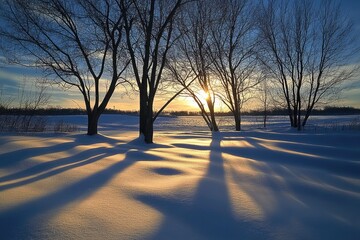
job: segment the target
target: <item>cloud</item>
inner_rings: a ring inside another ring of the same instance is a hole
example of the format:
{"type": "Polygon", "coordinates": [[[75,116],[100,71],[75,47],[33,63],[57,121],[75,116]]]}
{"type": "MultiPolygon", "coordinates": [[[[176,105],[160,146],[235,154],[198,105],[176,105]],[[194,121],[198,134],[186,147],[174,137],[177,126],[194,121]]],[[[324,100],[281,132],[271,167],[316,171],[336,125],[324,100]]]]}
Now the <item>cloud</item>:
{"type": "Polygon", "coordinates": [[[360,83],[356,85],[351,89],[344,90],[342,94],[342,97],[338,103],[338,105],[351,106],[358,108],[360,108],[360,83]]]}
{"type": "Polygon", "coordinates": [[[0,88],[9,87],[16,87],[18,86],[18,82],[11,79],[6,78],[1,75],[0,76],[0,88]]]}

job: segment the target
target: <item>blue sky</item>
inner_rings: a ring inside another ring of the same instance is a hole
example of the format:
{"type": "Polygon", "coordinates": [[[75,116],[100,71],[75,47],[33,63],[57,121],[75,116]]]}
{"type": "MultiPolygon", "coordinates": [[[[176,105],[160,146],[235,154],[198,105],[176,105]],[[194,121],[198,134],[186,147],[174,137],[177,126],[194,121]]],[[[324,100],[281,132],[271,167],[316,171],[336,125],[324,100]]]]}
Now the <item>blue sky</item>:
{"type": "MultiPolygon", "coordinates": [[[[36,70],[19,66],[14,66],[0,63],[0,93],[3,95],[2,98],[7,97],[12,97],[16,103],[19,86],[23,79],[27,79],[30,82],[43,75],[41,70],[36,70]]],[[[61,89],[63,88],[53,86],[48,90],[52,97],[50,99],[49,106],[72,107],[83,107],[82,98],[77,89],[61,89]]],[[[124,93],[124,89],[119,88],[113,96],[108,106],[110,108],[129,110],[134,110],[138,109],[138,98],[135,92],[124,93]]],[[[336,102],[337,105],[344,106],[351,106],[360,108],[360,75],[346,85],[350,86],[344,91],[342,93],[340,100],[336,102]]],[[[360,47],[360,0],[339,0],[342,4],[345,12],[353,20],[355,35],[359,36],[358,41],[360,47]]],[[[168,106],[168,110],[197,110],[197,109],[193,102],[181,97],[168,106]]],[[[166,98],[165,96],[159,96],[155,104],[155,108],[160,108],[166,98]]],[[[220,106],[218,110],[226,110],[225,108],[220,106]]],[[[360,56],[358,58],[360,62],[360,56]]]]}

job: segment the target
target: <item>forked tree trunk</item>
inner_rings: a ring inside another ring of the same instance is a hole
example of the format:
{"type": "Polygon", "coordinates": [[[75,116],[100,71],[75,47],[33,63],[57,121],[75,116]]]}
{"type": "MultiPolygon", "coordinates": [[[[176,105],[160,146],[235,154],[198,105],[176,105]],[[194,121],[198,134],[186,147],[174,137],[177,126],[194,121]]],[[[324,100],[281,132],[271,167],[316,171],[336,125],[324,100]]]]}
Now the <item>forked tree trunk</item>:
{"type": "Polygon", "coordinates": [[[309,118],[311,113],[313,109],[313,105],[311,106],[306,110],[303,121],[302,122],[302,127],[305,127],[306,124],[308,119],[309,118]]]}

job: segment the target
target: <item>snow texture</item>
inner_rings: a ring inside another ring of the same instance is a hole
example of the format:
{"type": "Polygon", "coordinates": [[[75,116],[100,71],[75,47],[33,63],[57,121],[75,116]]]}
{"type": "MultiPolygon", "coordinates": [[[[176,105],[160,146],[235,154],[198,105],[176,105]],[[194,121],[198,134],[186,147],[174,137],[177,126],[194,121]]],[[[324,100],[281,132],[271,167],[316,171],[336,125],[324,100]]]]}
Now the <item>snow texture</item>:
{"type": "MultiPolygon", "coordinates": [[[[7,239],[354,239],[360,239],[360,132],[342,131],[331,132],[293,131],[285,127],[262,129],[253,128],[240,132],[229,131],[211,134],[207,131],[197,131],[193,128],[182,130],[156,131],[154,144],[144,144],[136,135],[137,118],[129,116],[106,116],[102,118],[102,135],[88,137],[84,133],[62,134],[44,133],[26,134],[0,133],[0,239],[7,239]]],[[[164,118],[162,121],[178,122],[179,118],[164,118]]],[[[76,116],[66,117],[74,122],[81,123],[76,116]]]]}

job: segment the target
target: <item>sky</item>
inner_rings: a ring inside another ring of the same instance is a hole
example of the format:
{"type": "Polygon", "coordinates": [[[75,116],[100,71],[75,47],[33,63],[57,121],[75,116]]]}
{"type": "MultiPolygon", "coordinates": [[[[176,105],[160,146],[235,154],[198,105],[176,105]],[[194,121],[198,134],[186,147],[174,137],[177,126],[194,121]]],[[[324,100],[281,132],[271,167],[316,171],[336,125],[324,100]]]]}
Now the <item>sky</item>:
{"type": "MultiPolygon", "coordinates": [[[[26,89],[36,89],[30,84],[43,75],[42,71],[3,63],[1,55],[0,58],[0,102],[6,99],[10,99],[15,106],[19,97],[19,88],[26,78],[27,85],[26,89]]],[[[65,108],[69,107],[73,108],[84,107],[82,97],[79,91],[75,88],[65,89],[55,85],[47,88],[48,95],[51,95],[47,107],[60,107],[65,108]]],[[[124,88],[120,86],[116,91],[108,105],[108,108],[124,110],[138,110],[138,97],[137,92],[124,88]]],[[[344,90],[336,103],[331,103],[340,106],[350,106],[360,108],[360,75],[347,84],[347,88],[344,90]]],[[[348,16],[353,20],[355,35],[360,36],[360,4],[360,0],[339,0],[348,16]]],[[[198,110],[194,101],[188,97],[180,96],[169,105],[166,110],[171,111],[177,110],[196,111],[198,110]]],[[[155,102],[155,109],[159,109],[169,97],[163,94],[156,97],[155,102]]],[[[217,111],[227,111],[226,107],[217,100],[216,105],[217,111]]],[[[260,108],[256,101],[252,101],[249,105],[244,107],[251,108],[260,108]]],[[[358,37],[358,41],[360,47],[360,37],[358,37]]],[[[358,59],[360,60],[360,55],[358,59]]]]}

